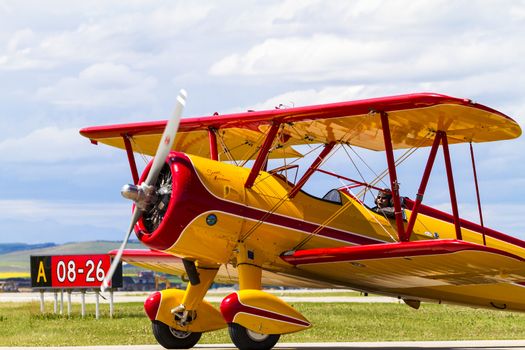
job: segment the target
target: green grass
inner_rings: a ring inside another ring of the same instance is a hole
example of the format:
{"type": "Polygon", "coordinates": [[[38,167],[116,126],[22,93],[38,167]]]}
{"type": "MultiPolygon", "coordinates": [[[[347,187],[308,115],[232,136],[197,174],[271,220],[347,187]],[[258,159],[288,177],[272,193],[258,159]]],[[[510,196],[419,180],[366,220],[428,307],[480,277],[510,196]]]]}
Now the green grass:
{"type": "MultiPolygon", "coordinates": [[[[269,293],[281,297],[357,297],[364,296],[362,293],[354,291],[332,291],[310,292],[290,291],[268,290],[264,290],[269,293]]],[[[233,291],[223,292],[212,292],[207,294],[208,297],[225,297],[233,291]]]]}
{"type": "MultiPolygon", "coordinates": [[[[293,305],[314,324],[313,328],[303,332],[283,336],[280,341],[285,342],[366,341],[439,340],[496,339],[523,339],[525,332],[525,314],[466,308],[446,305],[423,304],[420,310],[414,310],[402,304],[390,303],[358,304],[338,303],[297,303],[293,305]]],[[[89,316],[82,320],[80,316],[80,304],[74,304],[71,318],[50,313],[40,314],[38,301],[31,303],[5,303],[0,306],[0,346],[64,346],[130,344],[156,344],[155,340],[151,333],[150,323],[143,312],[142,303],[123,303],[115,305],[116,313],[114,319],[109,319],[107,303],[101,306],[102,316],[98,321],[94,317],[94,305],[87,305],[89,316]]],[[[203,334],[201,343],[230,343],[226,330],[203,334]]],[[[48,311],[52,310],[52,303],[45,305],[48,311]]]]}
{"type": "Polygon", "coordinates": [[[324,297],[322,296],[331,297],[355,297],[364,296],[360,292],[354,291],[339,291],[333,290],[335,291],[317,292],[286,292],[269,290],[268,292],[277,296],[284,297],[324,297]]]}

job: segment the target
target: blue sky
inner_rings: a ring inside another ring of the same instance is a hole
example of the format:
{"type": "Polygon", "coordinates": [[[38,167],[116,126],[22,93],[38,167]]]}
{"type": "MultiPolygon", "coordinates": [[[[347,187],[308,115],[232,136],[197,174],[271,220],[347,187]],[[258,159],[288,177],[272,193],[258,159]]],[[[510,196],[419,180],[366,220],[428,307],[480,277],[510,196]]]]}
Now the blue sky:
{"type": "MultiPolygon", "coordinates": [[[[525,1],[197,1],[127,1],[123,2],[27,1],[0,0],[0,184],[0,217],[3,227],[0,242],[61,242],[98,239],[121,239],[129,222],[130,204],[119,196],[120,187],[131,179],[125,153],[102,146],[93,146],[77,133],[80,128],[93,125],[164,119],[170,114],[178,90],[183,87],[190,94],[184,116],[198,116],[252,109],[268,109],[280,104],[299,106],[413,92],[431,91],[474,100],[506,113],[523,125],[525,121],[525,1]]],[[[525,239],[525,224],[522,219],[525,209],[525,141],[521,139],[475,146],[485,219],[488,226],[525,239]]],[[[467,145],[452,147],[461,216],[478,221],[467,145]]],[[[399,169],[403,194],[414,197],[426,153],[424,149],[399,169]]],[[[430,181],[426,202],[446,210],[448,198],[439,166],[430,181]]],[[[378,173],[386,166],[382,153],[362,152],[378,173]]],[[[345,174],[351,173],[346,158],[338,156],[331,160],[329,167],[345,174]]],[[[332,185],[315,178],[309,189],[320,195],[332,185]]]]}

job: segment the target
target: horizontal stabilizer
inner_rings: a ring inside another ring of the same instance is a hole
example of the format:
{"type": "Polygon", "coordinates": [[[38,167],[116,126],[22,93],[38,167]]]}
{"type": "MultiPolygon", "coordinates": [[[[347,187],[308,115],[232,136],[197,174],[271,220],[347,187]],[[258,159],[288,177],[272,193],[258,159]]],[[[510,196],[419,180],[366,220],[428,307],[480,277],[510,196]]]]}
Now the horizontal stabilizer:
{"type": "MultiPolygon", "coordinates": [[[[150,270],[161,272],[169,274],[178,275],[185,273],[184,267],[181,258],[168,254],[159,251],[143,249],[127,249],[123,251],[122,259],[124,262],[150,270]]],[[[111,250],[108,254],[113,256],[117,254],[117,250],[111,250]]]]}

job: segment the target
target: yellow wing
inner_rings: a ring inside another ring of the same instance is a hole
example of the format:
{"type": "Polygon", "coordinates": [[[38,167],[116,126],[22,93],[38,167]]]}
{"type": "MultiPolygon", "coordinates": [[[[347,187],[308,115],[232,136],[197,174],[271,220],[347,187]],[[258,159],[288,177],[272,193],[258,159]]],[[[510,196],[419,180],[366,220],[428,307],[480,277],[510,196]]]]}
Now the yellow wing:
{"type": "MultiPolygon", "coordinates": [[[[436,94],[422,93],[312,106],[225,115],[182,119],[179,132],[173,146],[174,150],[206,157],[210,156],[209,131],[216,135],[220,160],[246,160],[255,158],[269,127],[276,122],[280,125],[278,136],[269,153],[269,158],[285,158],[301,156],[292,146],[301,144],[337,142],[350,144],[373,150],[384,150],[382,130],[380,119],[381,112],[388,115],[394,150],[416,146],[429,146],[432,142],[432,134],[439,130],[447,133],[449,143],[476,142],[487,142],[515,138],[521,135],[521,129],[517,123],[509,117],[488,107],[466,100],[436,94]]],[[[129,137],[134,151],[150,155],[154,155],[166,121],[152,122],[124,124],[84,128],[79,133],[95,142],[99,142],[120,148],[125,148],[124,137],[129,137]]]]}
{"type": "Polygon", "coordinates": [[[525,311],[525,259],[501,250],[463,241],[451,240],[433,240],[421,241],[304,250],[282,255],[282,259],[291,264],[302,273],[307,273],[313,279],[317,278],[329,280],[362,290],[398,296],[405,298],[430,299],[469,305],[477,305],[485,307],[497,307],[525,311]]]}

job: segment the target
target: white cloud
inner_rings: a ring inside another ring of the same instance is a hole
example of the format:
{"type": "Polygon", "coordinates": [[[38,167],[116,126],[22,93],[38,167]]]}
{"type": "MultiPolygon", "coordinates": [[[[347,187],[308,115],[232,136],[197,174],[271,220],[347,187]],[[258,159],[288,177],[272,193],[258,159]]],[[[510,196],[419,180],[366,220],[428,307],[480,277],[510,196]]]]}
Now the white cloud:
{"type": "Polygon", "coordinates": [[[138,104],[149,104],[153,99],[153,91],[157,85],[157,79],[140,72],[132,71],[128,66],[109,63],[98,63],[90,66],[82,71],[75,77],[71,77],[63,78],[54,85],[39,89],[37,93],[37,98],[60,106],[73,108],[82,107],[119,106],[132,106],[138,104]]]}
{"type": "Polygon", "coordinates": [[[0,53],[0,69],[15,70],[21,70],[43,68],[49,69],[53,64],[48,60],[34,55],[35,49],[35,45],[37,45],[37,37],[31,29],[27,28],[14,32],[7,42],[4,55],[0,53]]]}
{"type": "Polygon", "coordinates": [[[88,225],[101,228],[112,228],[116,230],[123,231],[126,223],[131,215],[131,205],[128,203],[117,204],[99,203],[84,203],[68,201],[51,201],[27,199],[29,200],[18,199],[8,200],[4,199],[0,201],[0,220],[5,221],[21,221],[28,222],[51,221],[61,225],[88,225]]]}
{"type": "MultiPolygon", "coordinates": [[[[45,163],[49,164],[74,160],[79,160],[88,157],[94,157],[95,150],[90,146],[88,141],[79,135],[79,130],[74,128],[66,129],[60,129],[54,126],[50,126],[41,129],[35,130],[24,136],[19,138],[10,138],[0,141],[0,162],[5,163],[25,163],[29,162],[41,164],[45,163]]],[[[109,152],[105,151],[100,157],[108,156],[109,152]]]]}
{"type": "Polygon", "coordinates": [[[410,81],[414,80],[427,81],[459,80],[463,78],[500,70],[509,65],[514,64],[522,65],[520,58],[525,52],[525,48],[515,42],[492,38],[483,41],[463,38],[452,38],[445,42],[429,43],[415,43],[407,41],[399,41],[392,38],[376,38],[372,40],[348,38],[344,36],[316,34],[308,37],[271,38],[254,46],[244,53],[235,53],[225,57],[210,67],[210,74],[218,76],[233,76],[264,77],[268,79],[282,79],[307,82],[317,82],[337,80],[372,83],[378,81],[410,81]]]}
{"type": "Polygon", "coordinates": [[[0,70],[55,69],[68,64],[84,64],[95,61],[122,62],[129,65],[141,66],[145,60],[151,62],[151,56],[173,46],[177,41],[172,39],[180,36],[184,37],[187,31],[205,19],[212,8],[211,5],[197,3],[175,2],[167,4],[129,4],[124,10],[118,6],[104,2],[100,2],[89,5],[72,6],[68,1],[59,8],[40,7],[37,2],[31,9],[35,12],[41,11],[38,18],[32,18],[31,11],[29,16],[23,4],[21,8],[14,4],[10,11],[23,13],[20,17],[25,17],[29,23],[35,22],[34,27],[40,27],[37,32],[30,29],[19,30],[8,36],[8,43],[4,52],[0,51],[0,70]],[[58,29],[49,24],[51,20],[60,23],[71,23],[63,28],[58,29]],[[49,16],[47,25],[41,26],[42,12],[49,16]],[[24,37],[24,46],[20,47],[22,36],[24,37]],[[71,21],[74,16],[78,22],[71,21]],[[31,41],[27,40],[31,32],[31,41]]]}
{"type": "Polygon", "coordinates": [[[359,40],[348,39],[331,35],[315,35],[308,38],[297,37],[278,39],[267,39],[263,43],[256,45],[243,54],[233,54],[214,64],[210,69],[210,73],[214,75],[244,75],[251,76],[264,75],[271,76],[278,75],[285,78],[293,77],[300,80],[324,80],[330,78],[338,78],[332,75],[336,72],[340,76],[342,67],[352,68],[352,66],[361,62],[366,62],[385,55],[392,50],[398,50],[398,48],[392,47],[386,42],[377,41],[372,43],[359,40]]]}
{"type": "Polygon", "coordinates": [[[289,91],[269,98],[262,102],[246,107],[237,108],[235,112],[243,111],[248,109],[257,110],[263,110],[272,109],[281,104],[286,107],[295,107],[355,100],[417,92],[421,90],[420,85],[416,84],[403,84],[387,84],[347,85],[325,86],[319,89],[310,89],[289,91]]]}
{"type": "Polygon", "coordinates": [[[249,109],[254,110],[263,110],[272,109],[281,105],[285,107],[295,107],[344,101],[359,99],[365,96],[370,97],[370,95],[366,95],[366,91],[370,92],[370,89],[362,85],[358,85],[356,86],[335,86],[325,87],[318,90],[312,89],[291,91],[271,97],[264,101],[248,107],[250,108],[238,108],[237,112],[249,109]]]}
{"type": "Polygon", "coordinates": [[[15,53],[18,51],[27,52],[30,50],[30,46],[34,45],[35,36],[34,32],[29,28],[21,30],[15,32],[12,37],[7,44],[7,53],[15,53]]]}
{"type": "MultiPolygon", "coordinates": [[[[251,18],[257,27],[262,22],[267,24],[261,28],[266,35],[255,35],[256,40],[249,41],[249,45],[240,45],[210,66],[209,73],[217,77],[246,78],[262,82],[306,82],[320,85],[336,81],[354,84],[418,81],[422,83],[449,82],[456,83],[481,76],[488,79],[488,75],[495,76],[498,81],[512,69],[518,74],[525,68],[521,58],[525,53],[521,38],[525,35],[525,26],[519,14],[525,11],[513,2],[507,2],[494,7],[486,5],[476,6],[469,2],[428,1],[423,3],[408,1],[394,1],[332,2],[312,1],[303,6],[294,6],[284,17],[280,11],[269,12],[262,10],[256,14],[264,19],[251,18]]],[[[275,4],[266,8],[277,9],[275,4]]],[[[243,12],[241,17],[250,16],[243,12]]]]}

